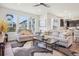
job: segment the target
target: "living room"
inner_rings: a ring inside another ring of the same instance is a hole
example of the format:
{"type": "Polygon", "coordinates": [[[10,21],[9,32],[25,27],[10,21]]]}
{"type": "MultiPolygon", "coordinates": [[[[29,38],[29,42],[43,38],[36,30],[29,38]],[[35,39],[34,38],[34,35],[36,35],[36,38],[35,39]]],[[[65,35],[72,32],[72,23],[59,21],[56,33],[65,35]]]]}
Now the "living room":
{"type": "Polygon", "coordinates": [[[0,32],[2,32],[0,37],[1,37],[0,40],[1,40],[0,47],[1,45],[0,50],[0,55],[3,56],[79,56],[79,38],[78,40],[79,36],[79,14],[78,16],[79,12],[79,3],[1,3],[0,6],[0,32]]]}

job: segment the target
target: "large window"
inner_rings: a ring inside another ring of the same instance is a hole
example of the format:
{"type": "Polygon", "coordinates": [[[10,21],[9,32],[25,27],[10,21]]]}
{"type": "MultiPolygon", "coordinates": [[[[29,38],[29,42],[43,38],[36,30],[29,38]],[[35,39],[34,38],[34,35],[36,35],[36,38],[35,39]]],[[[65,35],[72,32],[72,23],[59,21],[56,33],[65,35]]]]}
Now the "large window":
{"type": "Polygon", "coordinates": [[[16,31],[16,26],[17,27],[19,28],[17,30],[22,29],[28,29],[32,31],[33,33],[35,30],[35,18],[34,17],[26,16],[18,16],[17,19],[15,14],[6,14],[6,18],[8,23],[8,32],[15,32],[16,31]],[[18,24],[16,24],[17,21],[18,24]]]}
{"type": "Polygon", "coordinates": [[[46,28],[45,19],[40,19],[40,31],[44,32],[46,28]]]}
{"type": "Polygon", "coordinates": [[[20,16],[19,19],[19,29],[28,29],[32,31],[33,33],[35,29],[35,18],[30,17],[26,16],[20,16]]]}
{"type": "Polygon", "coordinates": [[[6,14],[6,16],[8,24],[8,32],[15,32],[16,30],[16,18],[15,14],[6,14]]]}
{"type": "Polygon", "coordinates": [[[19,28],[20,28],[23,29],[21,28],[27,29],[28,27],[28,17],[24,16],[20,16],[19,19],[19,28]]]}
{"type": "Polygon", "coordinates": [[[29,28],[33,33],[35,30],[35,18],[30,18],[29,21],[29,28]]]}

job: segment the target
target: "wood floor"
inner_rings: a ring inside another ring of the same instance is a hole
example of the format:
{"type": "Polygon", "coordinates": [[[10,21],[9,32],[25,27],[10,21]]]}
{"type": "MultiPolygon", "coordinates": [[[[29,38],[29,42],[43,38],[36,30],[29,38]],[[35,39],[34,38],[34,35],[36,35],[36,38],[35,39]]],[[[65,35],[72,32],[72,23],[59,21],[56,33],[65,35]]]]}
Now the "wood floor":
{"type": "Polygon", "coordinates": [[[5,47],[5,51],[4,55],[7,56],[13,56],[11,45],[10,43],[6,43],[5,47]]]}
{"type": "Polygon", "coordinates": [[[74,42],[70,48],[69,48],[71,51],[79,53],[79,42],[74,42]]]}

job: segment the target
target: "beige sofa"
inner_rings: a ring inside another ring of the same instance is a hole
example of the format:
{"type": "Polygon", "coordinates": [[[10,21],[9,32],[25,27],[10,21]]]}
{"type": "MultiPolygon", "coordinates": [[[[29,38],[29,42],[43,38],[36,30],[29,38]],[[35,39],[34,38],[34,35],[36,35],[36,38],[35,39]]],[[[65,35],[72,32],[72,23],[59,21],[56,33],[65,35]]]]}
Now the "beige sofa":
{"type": "Polygon", "coordinates": [[[16,34],[17,38],[17,41],[20,42],[24,41],[31,40],[33,39],[33,35],[31,31],[29,30],[24,29],[24,30],[19,31],[17,35],[16,34]]]}

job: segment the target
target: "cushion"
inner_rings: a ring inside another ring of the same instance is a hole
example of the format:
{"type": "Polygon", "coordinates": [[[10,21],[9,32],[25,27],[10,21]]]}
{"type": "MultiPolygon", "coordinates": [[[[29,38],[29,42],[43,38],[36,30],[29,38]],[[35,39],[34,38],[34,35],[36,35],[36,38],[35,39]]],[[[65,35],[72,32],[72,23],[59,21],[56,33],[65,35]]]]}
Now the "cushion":
{"type": "Polygon", "coordinates": [[[30,30],[22,30],[20,33],[20,35],[31,35],[32,34],[30,30]]]}
{"type": "Polygon", "coordinates": [[[32,47],[33,45],[33,41],[29,41],[25,43],[23,47],[28,48],[32,47]]]}

